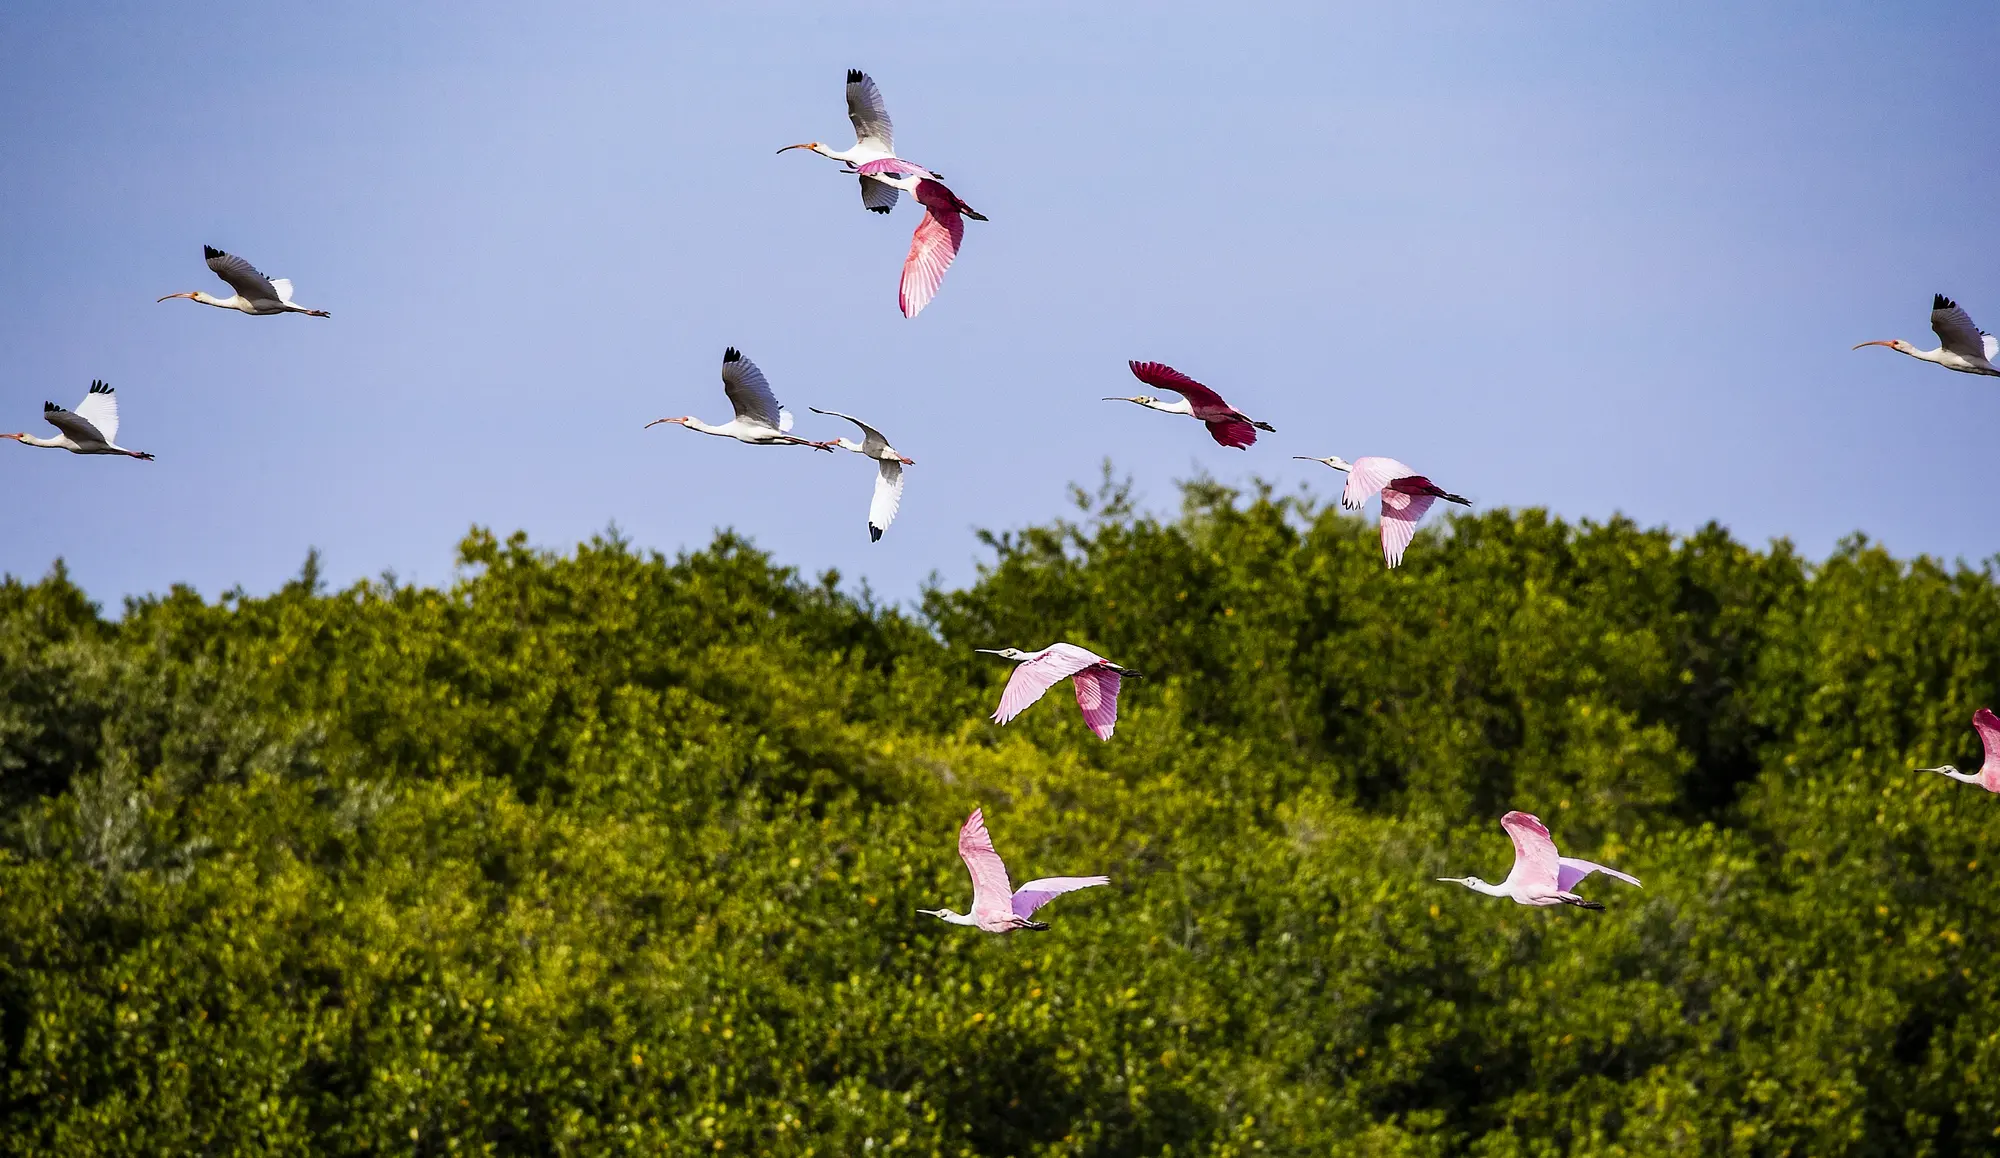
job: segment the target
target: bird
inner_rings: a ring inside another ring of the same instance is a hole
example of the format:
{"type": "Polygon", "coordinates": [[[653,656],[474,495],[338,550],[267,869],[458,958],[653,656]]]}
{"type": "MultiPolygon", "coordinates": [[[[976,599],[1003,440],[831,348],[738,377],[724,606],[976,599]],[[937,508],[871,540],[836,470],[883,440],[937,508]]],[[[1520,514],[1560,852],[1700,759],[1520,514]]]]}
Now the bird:
{"type": "Polygon", "coordinates": [[[289,279],[270,279],[244,259],[210,246],[204,246],[204,257],[209,268],[236,291],[229,299],[217,298],[199,290],[167,295],[156,300],[160,302],[177,298],[187,298],[203,304],[235,310],[254,315],[298,313],[316,317],[331,317],[327,311],[302,307],[292,302],[293,288],[289,279]]]}
{"type": "MultiPolygon", "coordinates": [[[[869,162],[895,158],[892,123],[879,88],[869,74],[850,68],[846,75],[845,93],[849,116],[858,141],[851,149],[835,151],[819,141],[785,146],[777,153],[802,148],[847,164],[846,173],[857,174],[861,165],[869,162]]],[[[899,189],[881,180],[867,175],[859,175],[863,208],[875,213],[889,214],[898,201],[899,189]]]]}
{"type": "Polygon", "coordinates": [[[871,542],[879,541],[898,512],[904,483],[903,466],[915,464],[913,460],[897,452],[879,431],[857,418],[842,413],[811,407],[814,413],[843,419],[856,425],[864,433],[861,443],[843,437],[832,440],[834,446],[859,453],[877,461],[878,476],[870,506],[868,524],[871,542]]]}
{"type": "Polygon", "coordinates": [[[1128,401],[1163,413],[1189,415],[1203,422],[1216,442],[1224,447],[1247,448],[1257,441],[1257,430],[1275,432],[1275,428],[1266,423],[1251,419],[1231,406],[1214,390],[1162,363],[1132,361],[1128,364],[1133,374],[1147,385],[1181,394],[1184,401],[1171,404],[1149,395],[1108,397],[1102,400],[1128,401]]]}
{"type": "Polygon", "coordinates": [[[1437,499],[1470,507],[1470,500],[1445,491],[1403,463],[1384,457],[1363,457],[1350,463],[1338,457],[1292,456],[1297,459],[1317,462],[1349,474],[1340,501],[1344,510],[1359,511],[1378,490],[1381,495],[1381,540],[1387,568],[1397,567],[1414,536],[1417,523],[1437,499]]]}
{"type": "Polygon", "coordinates": [[[721,374],[725,391],[735,412],[734,420],[718,426],[708,424],[691,416],[664,417],[647,424],[646,428],[663,423],[678,424],[705,434],[729,437],[752,445],[804,445],[830,452],[834,444],[803,439],[787,433],[793,425],[793,416],[777,401],[761,371],[734,347],[725,349],[721,374]]]}
{"type": "Polygon", "coordinates": [[[43,417],[62,433],[56,438],[42,438],[25,433],[0,434],[0,438],[11,439],[26,445],[67,450],[80,454],[123,455],[149,461],[155,458],[153,454],[121,447],[115,442],[120,420],[114,389],[102,380],[93,380],[84,399],[73,412],[45,400],[43,417]]]}
{"type": "Polygon", "coordinates": [[[1457,883],[1489,895],[1511,897],[1517,904],[1543,907],[1564,904],[1601,912],[1605,906],[1574,894],[1573,887],[1587,876],[1600,872],[1637,887],[1643,887],[1637,878],[1602,865],[1580,859],[1560,857],[1548,830],[1537,817],[1522,811],[1509,811],[1500,820],[1515,846],[1515,863],[1507,878],[1499,884],[1490,884],[1477,877],[1436,878],[1443,883],[1457,883]]]}
{"type": "Polygon", "coordinates": [[[1078,703],[1087,726],[1102,740],[1110,740],[1116,724],[1117,702],[1122,678],[1143,679],[1141,673],[1123,667],[1078,646],[1060,641],[1036,652],[1024,652],[1014,648],[973,650],[1016,661],[1018,665],[1010,678],[992,719],[1004,726],[1043,696],[1047,689],[1064,678],[1072,678],[1078,703]]]}
{"type": "Polygon", "coordinates": [[[931,172],[901,159],[889,158],[865,163],[857,167],[858,172],[913,194],[926,211],[916,227],[899,283],[899,306],[906,317],[915,318],[934,297],[962,242],[964,216],[981,221],[989,220],[961,200],[931,172]]]}
{"type": "Polygon", "coordinates": [[[1011,888],[1004,864],[994,848],[980,808],[975,808],[959,830],[958,850],[973,880],[974,896],[969,914],[959,914],[948,908],[916,910],[919,914],[933,916],[952,924],[975,927],[994,934],[1018,930],[1047,930],[1047,923],[1031,920],[1033,913],[1060,894],[1110,883],[1107,876],[1041,878],[1024,884],[1018,891],[1011,888]]]}
{"type": "Polygon", "coordinates": [[[1941,294],[1934,294],[1930,325],[1942,343],[1939,349],[1923,350],[1902,339],[1870,341],[1858,344],[1851,349],[1877,345],[1960,372],[2000,377],[1994,361],[2000,358],[2000,340],[1978,328],[1963,309],[1953,300],[1941,294]]]}
{"type": "Polygon", "coordinates": [[[1940,773],[1962,782],[1978,784],[1990,792],[2000,792],[2000,718],[1990,709],[1982,707],[1975,712],[1972,722],[1982,741],[1983,762],[1978,773],[1962,773],[1950,764],[1918,770],[1940,773]]]}

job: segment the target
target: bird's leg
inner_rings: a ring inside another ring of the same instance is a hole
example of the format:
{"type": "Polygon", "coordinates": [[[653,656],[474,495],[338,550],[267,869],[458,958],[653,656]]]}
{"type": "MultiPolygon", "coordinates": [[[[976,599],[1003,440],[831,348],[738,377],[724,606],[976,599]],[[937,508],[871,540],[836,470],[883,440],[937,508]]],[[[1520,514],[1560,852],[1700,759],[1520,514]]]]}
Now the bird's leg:
{"type": "Polygon", "coordinates": [[[1573,894],[1558,893],[1554,895],[1564,904],[1592,911],[1604,911],[1605,907],[1601,904],[1573,894]]]}

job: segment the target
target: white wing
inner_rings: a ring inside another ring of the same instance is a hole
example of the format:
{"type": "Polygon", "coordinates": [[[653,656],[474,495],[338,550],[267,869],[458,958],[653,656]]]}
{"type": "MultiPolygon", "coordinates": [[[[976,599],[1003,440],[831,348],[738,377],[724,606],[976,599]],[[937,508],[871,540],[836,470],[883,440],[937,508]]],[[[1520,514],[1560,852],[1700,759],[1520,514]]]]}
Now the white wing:
{"type": "Polygon", "coordinates": [[[876,429],[859,419],[847,414],[825,410],[815,407],[809,407],[816,413],[828,416],[841,418],[857,426],[864,433],[863,453],[871,455],[888,447],[887,439],[876,429]]]}
{"type": "Polygon", "coordinates": [[[781,430],[787,416],[781,413],[780,406],[761,371],[732,346],[725,351],[722,373],[725,391],[739,420],[781,430]]]}
{"type": "Polygon", "coordinates": [[[861,71],[849,69],[847,73],[846,96],[849,115],[856,133],[858,147],[865,149],[876,149],[885,154],[893,154],[893,127],[881,93],[873,79],[861,71]]]}
{"type": "Polygon", "coordinates": [[[285,304],[291,304],[293,299],[293,285],[289,279],[272,279],[271,284],[278,295],[278,299],[285,304]]]}
{"type": "Polygon", "coordinates": [[[863,205],[865,209],[886,215],[892,211],[898,200],[899,189],[867,176],[859,177],[863,205]]]}
{"type": "Polygon", "coordinates": [[[117,402],[112,387],[102,381],[93,381],[85,399],[74,409],[75,416],[87,422],[101,435],[104,442],[108,444],[115,443],[119,427],[119,416],[117,402]]]}
{"type": "Polygon", "coordinates": [[[1990,363],[2000,361],[2000,339],[1991,334],[1982,334],[1983,349],[1985,356],[1990,363]]]}
{"type": "Polygon", "coordinates": [[[869,512],[870,541],[878,541],[896,516],[899,508],[904,482],[902,463],[892,460],[882,460],[878,463],[879,471],[869,512]]]}
{"type": "Polygon", "coordinates": [[[1941,295],[1934,295],[1934,307],[1931,317],[1931,325],[1945,349],[1962,356],[1979,357],[1984,355],[1984,337],[1965,311],[1957,303],[1941,295]]]}
{"type": "Polygon", "coordinates": [[[792,412],[781,407],[779,413],[779,429],[781,433],[788,432],[792,429],[795,420],[792,412]]]}
{"type": "Polygon", "coordinates": [[[205,247],[205,260],[209,268],[240,295],[250,301],[281,301],[277,289],[266,276],[242,258],[211,247],[205,247]]]}

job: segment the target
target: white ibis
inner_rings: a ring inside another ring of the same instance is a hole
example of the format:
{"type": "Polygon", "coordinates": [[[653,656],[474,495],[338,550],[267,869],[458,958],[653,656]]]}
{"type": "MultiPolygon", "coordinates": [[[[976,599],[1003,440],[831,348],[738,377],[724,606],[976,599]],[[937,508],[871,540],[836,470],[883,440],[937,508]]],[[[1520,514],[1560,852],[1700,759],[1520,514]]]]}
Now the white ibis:
{"type": "MultiPolygon", "coordinates": [[[[873,78],[859,70],[851,69],[847,71],[845,91],[848,113],[857,137],[856,144],[847,150],[834,150],[820,142],[787,145],[777,153],[802,148],[849,165],[849,172],[858,172],[860,167],[869,162],[894,158],[893,126],[880,90],[873,78]]],[[[859,178],[864,209],[887,215],[898,201],[898,188],[880,179],[861,174],[859,178]]]]}
{"type": "Polygon", "coordinates": [[[879,541],[898,512],[904,483],[903,467],[915,463],[894,449],[877,429],[851,415],[810,407],[815,413],[843,419],[856,425],[864,434],[860,443],[843,437],[832,440],[834,446],[861,454],[877,461],[878,475],[870,506],[868,524],[871,541],[879,541]]]}
{"type": "Polygon", "coordinates": [[[94,380],[91,384],[84,400],[72,411],[45,400],[43,417],[61,432],[56,438],[43,438],[24,433],[0,434],[0,438],[9,439],[31,446],[67,450],[73,453],[97,455],[122,455],[144,460],[154,460],[154,454],[121,447],[115,443],[120,421],[114,389],[102,380],[94,380]]]}
{"type": "Polygon", "coordinates": [[[735,348],[725,350],[721,373],[725,391],[735,412],[735,419],[720,425],[711,425],[691,416],[664,417],[647,424],[646,428],[663,423],[678,424],[701,433],[731,438],[753,445],[804,445],[831,452],[832,444],[799,438],[788,433],[793,424],[793,415],[779,404],[761,371],[735,348]]]}
{"type": "Polygon", "coordinates": [[[1851,348],[1877,345],[1960,372],[2000,377],[2000,370],[1993,362],[2000,357],[2000,340],[1980,330],[1961,307],[1950,298],[1937,294],[1934,298],[1930,324],[1942,343],[1938,349],[1923,350],[1902,339],[1863,342],[1851,348]]]}
{"type": "Polygon", "coordinates": [[[230,298],[218,298],[199,290],[173,294],[157,299],[161,302],[178,298],[187,298],[203,304],[258,315],[296,313],[319,317],[331,317],[327,311],[307,308],[293,303],[293,284],[287,279],[269,279],[244,259],[209,246],[203,246],[206,265],[236,291],[230,298]]]}

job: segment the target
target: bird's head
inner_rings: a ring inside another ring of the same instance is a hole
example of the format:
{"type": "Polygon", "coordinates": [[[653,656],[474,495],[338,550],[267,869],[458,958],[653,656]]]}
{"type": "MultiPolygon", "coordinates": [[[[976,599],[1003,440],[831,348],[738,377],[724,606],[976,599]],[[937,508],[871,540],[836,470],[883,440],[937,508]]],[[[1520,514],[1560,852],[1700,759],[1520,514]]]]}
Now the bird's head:
{"type": "MultiPolygon", "coordinates": [[[[1954,776],[1963,775],[1954,765],[1946,765],[1930,768],[1920,768],[1915,770],[1921,771],[1930,772],[1954,776]]],[[[18,436],[4,436],[7,437],[20,437],[18,436]]]]}
{"type": "Polygon", "coordinates": [[[1144,395],[1136,396],[1108,396],[1100,400],[1110,400],[1125,401],[1144,406],[1150,406],[1157,401],[1156,397],[1144,395]]]}
{"type": "Polygon", "coordinates": [[[806,149],[817,154],[825,155],[827,151],[825,145],[819,142],[810,142],[785,146],[776,152],[780,153],[794,149],[806,149]]]}
{"type": "Polygon", "coordinates": [[[663,417],[647,424],[645,428],[664,423],[685,425],[692,420],[691,416],[682,416],[678,417],[663,417]]]}
{"type": "Polygon", "coordinates": [[[194,299],[198,299],[200,291],[188,291],[166,295],[166,296],[156,299],[156,303],[179,298],[194,299]]]}
{"type": "Polygon", "coordinates": [[[1351,464],[1338,456],[1317,457],[1307,456],[1292,456],[1296,459],[1321,463],[1331,468],[1342,471],[1348,471],[1352,469],[1351,464]]]}
{"type": "Polygon", "coordinates": [[[1001,649],[972,649],[977,653],[991,654],[1012,660],[1021,660],[1027,658],[1027,654],[1015,648],[1009,647],[1001,649]]]}
{"type": "Polygon", "coordinates": [[[1475,876],[1470,876],[1459,878],[1436,878],[1443,883],[1454,883],[1469,887],[1489,886],[1482,879],[1475,876]]]}
{"type": "Polygon", "coordinates": [[[961,916],[956,912],[947,908],[938,909],[919,909],[915,911],[920,915],[925,915],[948,921],[961,916]]]}
{"type": "Polygon", "coordinates": [[[1910,342],[1900,339],[1879,340],[1860,343],[1851,348],[1857,350],[1866,346],[1884,346],[1903,353],[1910,354],[1915,353],[1915,348],[1910,342]]]}

